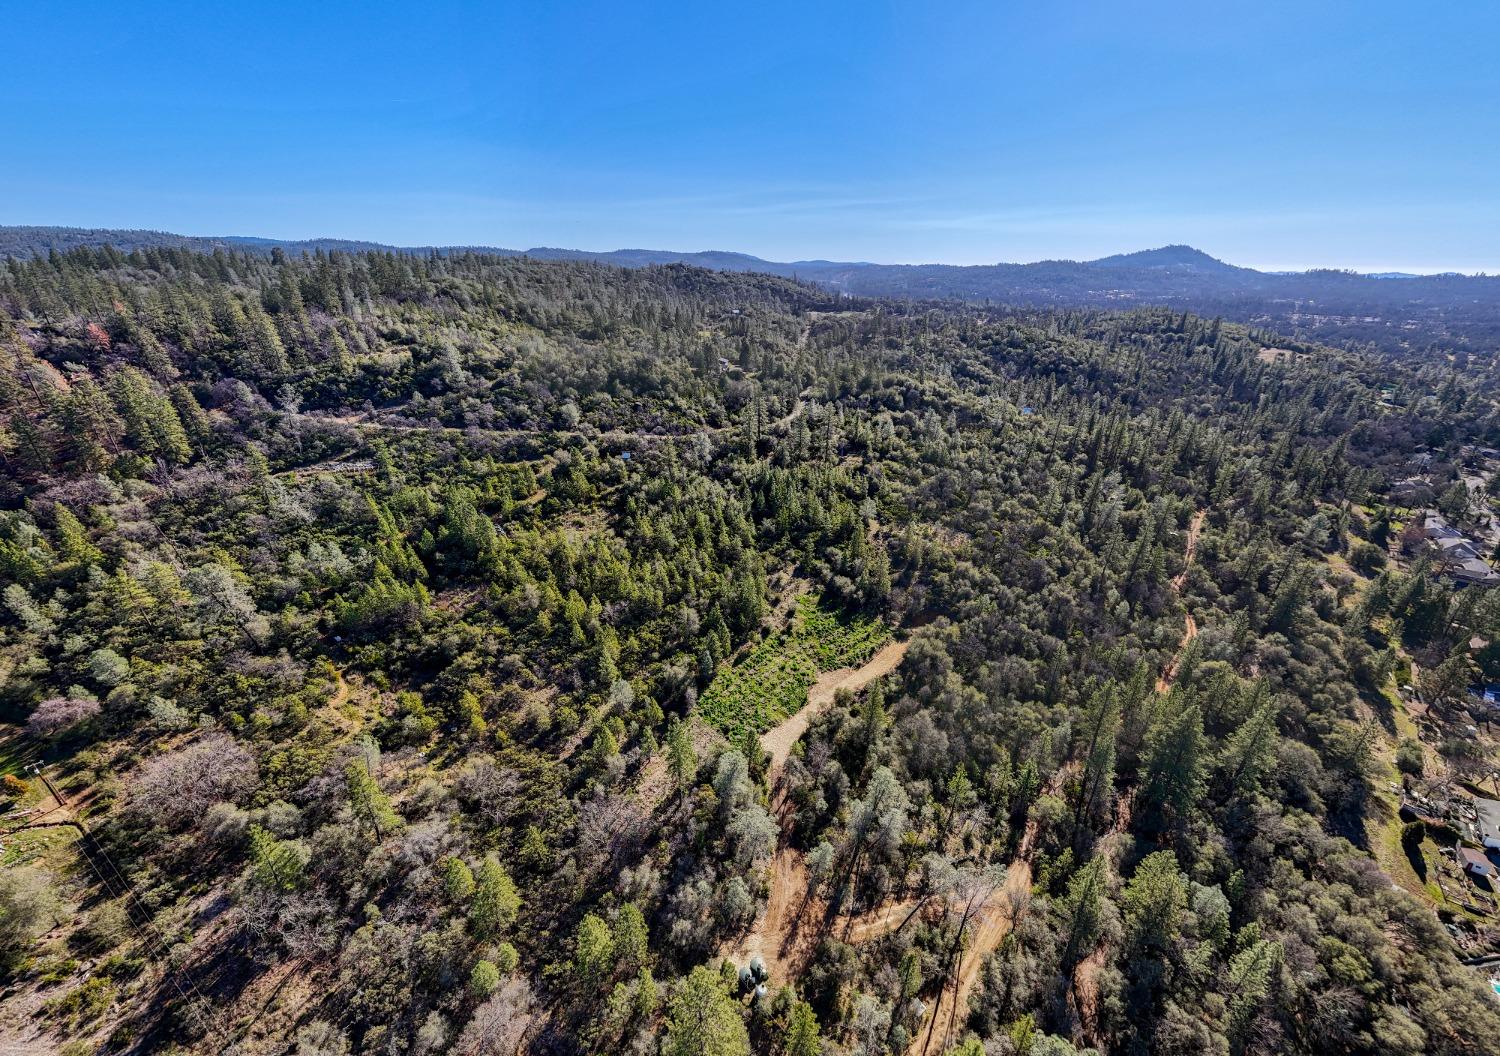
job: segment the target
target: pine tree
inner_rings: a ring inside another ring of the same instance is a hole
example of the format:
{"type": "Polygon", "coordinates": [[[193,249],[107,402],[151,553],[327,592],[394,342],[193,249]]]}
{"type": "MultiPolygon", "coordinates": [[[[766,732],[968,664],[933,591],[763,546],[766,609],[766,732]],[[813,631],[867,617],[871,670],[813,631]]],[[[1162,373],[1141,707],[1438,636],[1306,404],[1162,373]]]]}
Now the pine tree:
{"type": "Polygon", "coordinates": [[[615,949],[613,937],[609,928],[602,919],[594,913],[584,915],[574,933],[571,969],[573,977],[587,992],[595,992],[609,979],[615,968],[615,949]]]}
{"type": "Polygon", "coordinates": [[[667,748],[667,763],[669,771],[680,794],[685,793],[692,785],[696,778],[697,764],[696,755],[686,725],[673,716],[669,721],[666,738],[667,748]]]}
{"type": "Polygon", "coordinates": [[[69,395],[62,401],[58,411],[65,446],[75,464],[85,470],[101,467],[111,458],[119,455],[124,424],[108,396],[89,375],[84,374],[73,379],[69,395]]]}
{"type": "Polygon", "coordinates": [[[255,882],[270,890],[288,892],[295,890],[303,884],[305,864],[302,857],[292,845],[277,838],[261,826],[252,825],[249,830],[249,853],[251,874],[255,882]]]}
{"type": "Polygon", "coordinates": [[[638,1022],[650,1022],[657,1012],[659,998],[655,981],[649,968],[641,967],[636,975],[633,987],[632,1017],[638,1022]]]}
{"type": "Polygon", "coordinates": [[[470,908],[469,919],[475,934],[484,939],[493,939],[510,927],[519,912],[521,901],[514,882],[495,857],[490,854],[482,863],[476,878],[476,885],[470,908]]]}
{"type": "Polygon", "coordinates": [[[401,827],[401,821],[364,761],[356,760],[348,764],[345,771],[347,791],[354,815],[362,825],[372,830],[378,839],[395,831],[401,827]]]}
{"type": "Polygon", "coordinates": [[[58,550],[65,561],[86,566],[103,562],[103,552],[91,542],[87,531],[78,519],[66,506],[59,503],[53,506],[58,543],[58,550]]]}
{"type": "Polygon", "coordinates": [[[159,456],[167,462],[177,465],[186,464],[191,458],[193,449],[187,432],[172,401],[166,396],[153,394],[151,401],[152,413],[152,430],[159,456]]]}
{"type": "Polygon", "coordinates": [[[455,856],[447,856],[441,866],[441,876],[445,892],[450,901],[456,904],[466,904],[475,892],[476,882],[473,872],[463,860],[455,856]]]}
{"type": "Polygon", "coordinates": [[[156,408],[145,377],[132,367],[122,367],[109,377],[110,393],[125,425],[125,436],[137,451],[146,455],[156,455],[159,445],[155,424],[156,408]]]}
{"type": "Polygon", "coordinates": [[[1121,907],[1126,929],[1127,943],[1135,950],[1154,956],[1160,955],[1178,938],[1181,919],[1188,906],[1188,880],[1179,867],[1175,854],[1170,851],[1158,851],[1146,856],[1141,862],[1125,888],[1121,898],[1121,907]]]}
{"type": "Polygon", "coordinates": [[[1062,971],[1068,975],[1097,945],[1102,932],[1106,877],[1103,858],[1095,855],[1070,880],[1067,894],[1060,904],[1063,928],[1066,936],[1061,962],[1062,971]]]}
{"type": "Polygon", "coordinates": [[[244,324],[237,336],[246,354],[245,362],[252,376],[267,378],[278,378],[286,373],[289,365],[282,340],[273,322],[261,307],[257,300],[251,299],[244,311],[244,324]]]}
{"type": "Polygon", "coordinates": [[[21,478],[32,480],[44,478],[52,472],[54,465],[54,456],[52,443],[43,429],[26,414],[15,412],[9,418],[10,450],[7,462],[21,478]]]}
{"type": "Polygon", "coordinates": [[[1223,990],[1229,997],[1227,1028],[1233,1053],[1243,1052],[1246,1030],[1269,992],[1272,979],[1282,959],[1282,948],[1279,943],[1259,938],[1260,926],[1252,923],[1246,926],[1236,938],[1241,948],[1230,960],[1228,968],[1228,984],[1223,990]]]}
{"type": "Polygon", "coordinates": [[[668,1019],[664,1056],[748,1056],[750,1049],[748,1034],[739,1010],[726,991],[718,975],[710,968],[701,965],[694,968],[672,1002],[668,1019]]]}
{"type": "Polygon", "coordinates": [[[625,903],[617,913],[612,928],[612,938],[615,958],[621,972],[633,972],[647,964],[650,956],[647,926],[643,914],[634,903],[625,903]]]}
{"type": "Polygon", "coordinates": [[[1261,684],[1258,688],[1259,703],[1246,721],[1231,734],[1218,764],[1218,785],[1229,795],[1239,796],[1254,792],[1274,766],[1276,747],[1279,739],[1276,724],[1276,709],[1274,700],[1261,684]]]}
{"type": "Polygon", "coordinates": [[[212,438],[213,430],[211,421],[186,385],[177,384],[170,389],[169,397],[185,433],[193,448],[202,452],[212,438]]]}
{"type": "Polygon", "coordinates": [[[1084,768],[1077,785],[1074,819],[1075,832],[1100,820],[1108,808],[1113,788],[1116,752],[1116,740],[1120,719],[1120,704],[1114,683],[1109,683],[1101,687],[1092,697],[1082,725],[1084,768]]]}
{"type": "Polygon", "coordinates": [[[783,1043],[784,1056],[819,1056],[821,1048],[820,1028],[814,1011],[811,1005],[802,1001],[795,1001],[792,1007],[783,1043]]]}
{"type": "Polygon", "coordinates": [[[456,705],[456,716],[460,728],[471,737],[478,738],[484,735],[487,728],[479,698],[476,694],[469,690],[464,690],[460,695],[456,705]]]}
{"type": "Polygon", "coordinates": [[[1194,704],[1183,708],[1175,714],[1159,716],[1148,736],[1142,766],[1142,779],[1137,795],[1143,821],[1148,828],[1159,831],[1173,822],[1184,822],[1196,807],[1203,789],[1204,771],[1204,739],[1200,709],[1194,704]]]}

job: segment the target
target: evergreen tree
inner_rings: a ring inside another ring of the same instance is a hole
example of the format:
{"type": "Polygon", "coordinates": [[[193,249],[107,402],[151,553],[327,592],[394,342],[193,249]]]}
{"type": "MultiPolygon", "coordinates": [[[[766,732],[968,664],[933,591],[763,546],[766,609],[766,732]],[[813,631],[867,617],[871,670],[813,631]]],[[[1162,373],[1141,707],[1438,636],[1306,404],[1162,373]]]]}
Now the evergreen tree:
{"type": "Polygon", "coordinates": [[[1170,824],[1184,822],[1196,808],[1203,790],[1205,762],[1201,712],[1196,704],[1191,704],[1172,714],[1163,714],[1158,717],[1148,736],[1142,765],[1142,778],[1137,794],[1138,814],[1148,827],[1158,831],[1170,824]]]}
{"type": "Polygon", "coordinates": [[[1075,832],[1102,820],[1108,808],[1113,788],[1116,751],[1116,737],[1120,722],[1120,703],[1113,683],[1100,687],[1091,700],[1082,725],[1084,768],[1077,785],[1073,820],[1075,832]]]}
{"type": "Polygon", "coordinates": [[[717,974],[707,967],[700,965],[692,970],[672,1001],[668,1017],[664,1056],[748,1056],[751,1050],[747,1031],[738,1009],[724,988],[717,974]]]}
{"type": "Polygon", "coordinates": [[[1121,900],[1121,906],[1126,928],[1127,946],[1144,955],[1159,956],[1179,937],[1180,922],[1188,904],[1188,881],[1181,871],[1175,855],[1170,851],[1157,851],[1144,858],[1125,887],[1121,900]]]}
{"type": "Polygon", "coordinates": [[[613,936],[605,922],[595,914],[585,914],[575,931],[573,941],[573,953],[571,965],[573,978],[588,991],[597,991],[614,972],[616,954],[613,936]]]}
{"type": "Polygon", "coordinates": [[[303,884],[304,861],[293,846],[277,838],[261,826],[252,825],[249,830],[249,852],[251,874],[256,883],[270,890],[285,892],[296,890],[303,884]]]}
{"type": "Polygon", "coordinates": [[[354,760],[345,767],[346,788],[353,814],[362,826],[372,831],[378,840],[402,827],[401,820],[380,788],[367,764],[362,760],[354,760]]]}
{"type": "Polygon", "coordinates": [[[1067,895],[1060,903],[1060,912],[1065,940],[1061,961],[1063,973],[1067,974],[1095,948],[1101,936],[1106,883],[1105,862],[1101,857],[1094,856],[1070,879],[1067,895]]]}
{"type": "Polygon", "coordinates": [[[476,934],[482,938],[491,939],[508,929],[514,921],[521,906],[521,900],[513,881],[494,856],[485,857],[476,877],[476,886],[470,907],[469,920],[476,934]]]}
{"type": "Polygon", "coordinates": [[[819,1025],[813,1008],[807,1002],[795,1001],[792,1006],[783,1042],[783,1051],[786,1056],[819,1056],[822,1047],[819,1025]]]}
{"type": "Polygon", "coordinates": [[[685,724],[681,722],[674,716],[669,721],[666,737],[668,769],[680,794],[689,789],[696,778],[697,764],[696,754],[685,724]]]}
{"type": "Polygon", "coordinates": [[[1270,773],[1275,763],[1275,753],[1278,740],[1275,702],[1262,686],[1258,691],[1259,702],[1248,719],[1232,733],[1217,764],[1218,782],[1227,794],[1237,796],[1253,793],[1270,773]]]}

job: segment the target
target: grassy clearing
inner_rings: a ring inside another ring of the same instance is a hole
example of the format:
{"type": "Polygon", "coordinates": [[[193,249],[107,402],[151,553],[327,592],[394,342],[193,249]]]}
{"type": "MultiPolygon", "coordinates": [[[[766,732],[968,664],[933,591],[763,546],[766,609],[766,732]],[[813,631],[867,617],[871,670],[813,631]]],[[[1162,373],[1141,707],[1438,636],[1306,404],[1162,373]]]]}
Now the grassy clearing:
{"type": "Polygon", "coordinates": [[[80,837],[72,827],[54,827],[18,831],[5,837],[0,853],[0,868],[10,868],[20,865],[39,864],[56,873],[63,872],[76,861],[74,847],[80,837]]]}
{"type": "Polygon", "coordinates": [[[21,774],[26,766],[37,759],[36,744],[25,737],[20,727],[0,723],[0,774],[21,774]]]}
{"type": "Polygon", "coordinates": [[[797,599],[795,614],[788,628],[765,639],[738,662],[721,668],[698,702],[698,711],[703,720],[733,740],[748,730],[761,733],[799,710],[806,703],[808,691],[821,672],[863,664],[890,638],[891,630],[881,619],[848,614],[806,594],[797,599]]]}

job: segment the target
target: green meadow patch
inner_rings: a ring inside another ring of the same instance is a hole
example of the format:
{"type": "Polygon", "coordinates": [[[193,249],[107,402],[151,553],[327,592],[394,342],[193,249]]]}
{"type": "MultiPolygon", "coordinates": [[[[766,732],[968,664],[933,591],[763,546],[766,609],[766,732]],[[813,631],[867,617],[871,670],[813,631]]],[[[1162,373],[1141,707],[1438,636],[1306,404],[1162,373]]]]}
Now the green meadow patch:
{"type": "Polygon", "coordinates": [[[797,610],[789,626],[761,642],[740,660],[722,667],[697,703],[700,717],[733,740],[748,730],[761,733],[798,711],[807,701],[808,691],[821,672],[863,664],[891,637],[891,629],[879,618],[845,612],[807,594],[797,599],[797,610]]]}

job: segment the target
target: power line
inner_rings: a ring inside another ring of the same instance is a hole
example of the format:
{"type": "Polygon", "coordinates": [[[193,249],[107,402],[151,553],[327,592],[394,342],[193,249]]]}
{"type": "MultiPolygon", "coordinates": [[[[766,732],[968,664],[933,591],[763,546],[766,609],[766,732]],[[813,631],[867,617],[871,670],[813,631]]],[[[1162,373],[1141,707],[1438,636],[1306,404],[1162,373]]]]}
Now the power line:
{"type": "MultiPolygon", "coordinates": [[[[148,951],[160,958],[166,970],[165,977],[181,998],[185,1007],[190,1009],[201,1031],[207,1036],[208,1026],[199,1007],[182,987],[179,975],[200,1003],[210,1004],[184,969],[172,968],[170,964],[170,947],[156,926],[152,915],[131,884],[114,863],[98,839],[79,820],[75,819],[53,822],[34,822],[8,831],[15,832],[30,828],[71,826],[79,831],[81,856],[104,890],[112,897],[124,896],[133,902],[143,922],[137,923],[127,907],[127,918],[140,936],[147,939],[148,951]],[[114,879],[113,883],[99,868],[96,858],[107,866],[114,879]],[[149,949],[153,942],[156,949],[149,949]]],[[[39,778],[58,804],[43,814],[68,807],[66,801],[39,765],[33,763],[31,770],[39,778]]]]}

